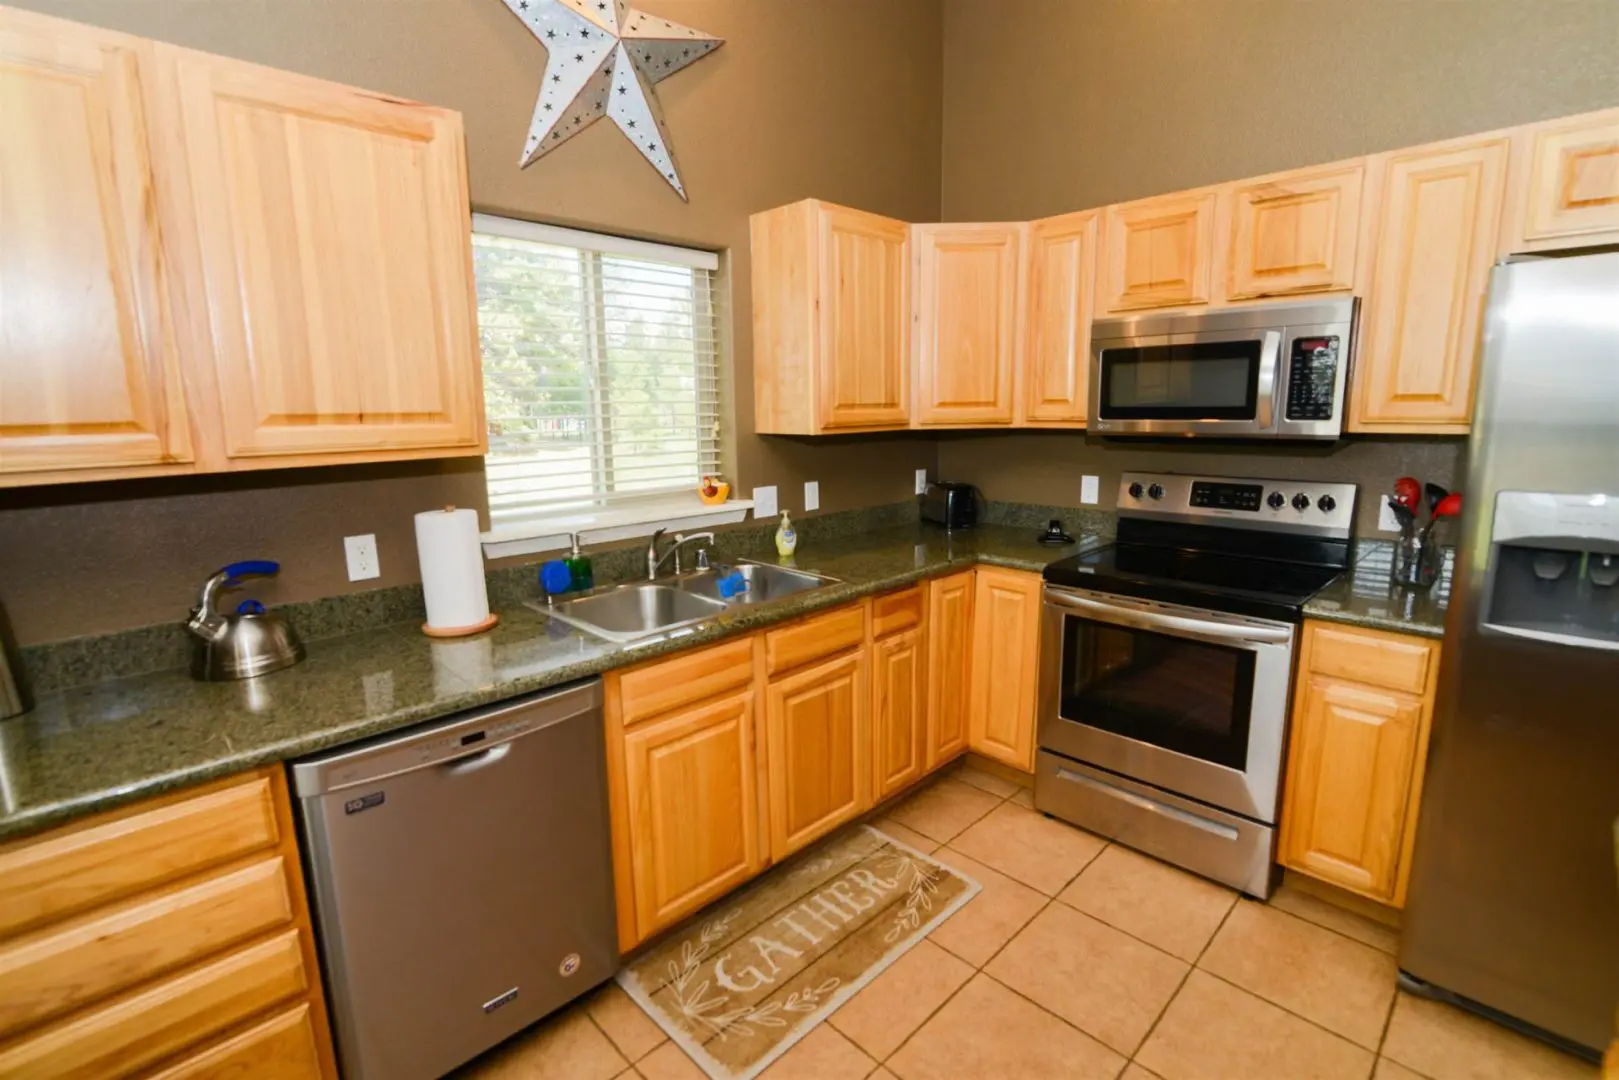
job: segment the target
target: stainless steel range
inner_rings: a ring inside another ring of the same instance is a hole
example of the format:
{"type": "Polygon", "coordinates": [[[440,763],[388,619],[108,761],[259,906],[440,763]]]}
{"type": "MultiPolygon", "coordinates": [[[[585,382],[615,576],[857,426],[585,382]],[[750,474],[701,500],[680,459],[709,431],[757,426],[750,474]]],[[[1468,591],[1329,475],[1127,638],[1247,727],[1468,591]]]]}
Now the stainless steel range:
{"type": "Polygon", "coordinates": [[[1295,641],[1303,604],[1348,566],[1356,490],[1353,484],[1128,473],[1120,481],[1117,543],[1050,564],[1045,577],[1035,804],[1041,810],[1262,898],[1270,891],[1295,641]]]}

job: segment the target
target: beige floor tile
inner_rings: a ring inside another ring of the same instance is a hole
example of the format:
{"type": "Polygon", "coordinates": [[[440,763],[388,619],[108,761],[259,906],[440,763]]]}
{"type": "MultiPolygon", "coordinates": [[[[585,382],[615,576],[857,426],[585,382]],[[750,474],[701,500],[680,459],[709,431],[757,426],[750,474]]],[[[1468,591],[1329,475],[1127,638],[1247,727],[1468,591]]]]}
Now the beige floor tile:
{"type": "Polygon", "coordinates": [[[635,1064],[636,1068],[646,1080],[708,1080],[707,1075],[675,1042],[669,1040],[635,1064]]]}
{"type": "Polygon", "coordinates": [[[1127,1057],[1135,1052],[1189,970],[1189,965],[1122,932],[1063,905],[1049,905],[986,966],[983,971],[1127,1057]]]}
{"type": "Polygon", "coordinates": [[[1019,785],[1007,779],[969,765],[965,765],[951,774],[951,778],[971,785],[1003,799],[1011,796],[1019,790],[1019,785]]]}
{"type": "Polygon", "coordinates": [[[1434,1080],[1596,1080],[1597,1068],[1510,1029],[1447,1004],[1436,1002],[1401,992],[1398,997],[1382,1051],[1383,1055],[1434,1080]]]}
{"type": "Polygon", "coordinates": [[[629,1065],[592,1021],[583,1006],[577,1005],[540,1023],[515,1037],[502,1047],[454,1074],[460,1080],[609,1080],[620,1075],[629,1065]]]}
{"type": "Polygon", "coordinates": [[[1157,1076],[1137,1063],[1131,1062],[1120,1076],[1118,1080],[1161,1080],[1157,1076]]]}
{"type": "Polygon", "coordinates": [[[1026,788],[1019,788],[1018,792],[1013,795],[1010,800],[1013,804],[1032,810],[1034,809],[1034,802],[1032,789],[1026,788]]]}
{"type": "Polygon", "coordinates": [[[1398,955],[1399,933],[1395,928],[1339,906],[1284,883],[1267,901],[1273,906],[1340,933],[1392,955],[1398,955]]]}
{"type": "Polygon", "coordinates": [[[1371,1080],[1430,1080],[1420,1074],[1401,1065],[1386,1057],[1379,1057],[1371,1080]]]}
{"type": "Polygon", "coordinates": [[[1116,1077],[1125,1062],[1121,1056],[980,973],[940,1010],[884,1064],[902,1080],[989,1080],[994,1077],[1023,1080],[1082,1080],[1116,1077]]]}
{"type": "Polygon", "coordinates": [[[952,847],[1048,895],[1055,896],[1107,845],[1104,840],[1074,827],[1011,804],[1002,804],[951,842],[952,847]]]}
{"type": "Polygon", "coordinates": [[[1288,1080],[1366,1080],[1372,1068],[1373,1054],[1241,989],[1194,969],[1135,1058],[1141,1065],[1166,1080],[1210,1080],[1214,1078],[1284,1078],[1288,1080]]]}
{"type": "Polygon", "coordinates": [[[1259,902],[1241,901],[1235,906],[1197,965],[1373,1051],[1377,1049],[1395,992],[1396,966],[1394,959],[1384,953],[1259,902]]]}
{"type": "Polygon", "coordinates": [[[983,888],[973,899],[930,933],[928,939],[948,950],[974,967],[981,967],[1049,902],[1044,895],[950,848],[944,848],[934,853],[935,858],[975,879],[983,888]]]}
{"type": "Polygon", "coordinates": [[[924,938],[830,1016],[828,1022],[876,1060],[884,1060],[975,973],[973,967],[924,938]]]}
{"type": "Polygon", "coordinates": [[[884,1067],[879,1066],[866,1080],[897,1080],[893,1073],[884,1067]]]}
{"type": "Polygon", "coordinates": [[[868,822],[871,826],[885,833],[900,842],[908,845],[926,854],[930,854],[941,846],[941,842],[919,833],[888,816],[884,816],[868,822]]]}
{"type": "Polygon", "coordinates": [[[1104,850],[1057,898],[1065,903],[1189,962],[1195,961],[1237,899],[1236,892],[1115,844],[1104,850]]]}
{"type": "Polygon", "coordinates": [[[615,982],[609,982],[587,1000],[586,1007],[591,1017],[626,1059],[633,1063],[661,1044],[667,1037],[662,1030],[615,982]]]}
{"type": "Polygon", "coordinates": [[[632,1067],[619,1075],[615,1080],[644,1080],[640,1073],[632,1067]]]}
{"type": "Polygon", "coordinates": [[[798,1042],[760,1074],[760,1080],[863,1080],[878,1064],[824,1021],[812,1029],[798,1042]]]}
{"type": "Polygon", "coordinates": [[[1001,800],[985,791],[952,779],[945,779],[932,784],[899,804],[886,816],[905,826],[945,844],[1000,804],[1001,800]]]}

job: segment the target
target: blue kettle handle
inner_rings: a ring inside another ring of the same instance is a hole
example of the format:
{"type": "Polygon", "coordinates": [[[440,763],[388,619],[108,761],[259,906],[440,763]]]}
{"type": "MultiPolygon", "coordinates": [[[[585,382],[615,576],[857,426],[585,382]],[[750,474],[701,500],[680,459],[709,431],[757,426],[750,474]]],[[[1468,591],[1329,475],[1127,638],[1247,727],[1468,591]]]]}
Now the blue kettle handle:
{"type": "Polygon", "coordinates": [[[226,576],[223,587],[232,587],[245,578],[255,576],[272,576],[279,572],[279,565],[276,561],[262,560],[252,560],[230,564],[223,569],[226,576]]]}

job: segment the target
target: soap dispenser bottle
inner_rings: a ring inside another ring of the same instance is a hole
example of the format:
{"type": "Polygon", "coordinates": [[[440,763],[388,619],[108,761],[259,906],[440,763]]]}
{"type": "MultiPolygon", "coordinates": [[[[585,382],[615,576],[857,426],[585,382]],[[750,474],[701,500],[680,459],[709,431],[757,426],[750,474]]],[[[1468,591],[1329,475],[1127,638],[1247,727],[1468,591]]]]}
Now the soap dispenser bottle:
{"type": "Polygon", "coordinates": [[[569,591],[589,590],[593,588],[593,567],[590,559],[581,553],[578,534],[570,534],[571,544],[571,553],[564,561],[569,573],[569,591]]]}
{"type": "Polygon", "coordinates": [[[779,556],[784,557],[791,556],[796,549],[797,541],[797,534],[790,520],[789,512],[784,510],[781,515],[780,523],[775,534],[775,545],[779,556]]]}

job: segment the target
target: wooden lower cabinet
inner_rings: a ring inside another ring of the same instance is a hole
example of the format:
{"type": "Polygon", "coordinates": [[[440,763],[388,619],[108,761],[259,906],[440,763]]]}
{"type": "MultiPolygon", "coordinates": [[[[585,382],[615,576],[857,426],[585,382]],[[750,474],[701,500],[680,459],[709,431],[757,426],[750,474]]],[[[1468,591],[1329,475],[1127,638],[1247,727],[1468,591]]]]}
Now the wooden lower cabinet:
{"type": "Polygon", "coordinates": [[[1038,641],[1042,580],[1038,574],[987,567],[976,570],[972,624],[969,742],[972,750],[1026,772],[1033,772],[1038,670],[1038,641]]]}
{"type": "Polygon", "coordinates": [[[876,639],[871,648],[871,709],[874,797],[878,801],[910,785],[922,776],[927,767],[927,661],[922,628],[916,627],[876,639]]]}
{"type": "Polygon", "coordinates": [[[767,684],[765,717],[771,857],[778,861],[862,812],[871,805],[870,735],[866,680],[866,656],[858,648],[775,678],[767,684]]]}
{"type": "Polygon", "coordinates": [[[243,1075],[295,1078],[336,1077],[336,1073],[284,773],[276,767],[164,797],[0,847],[0,1076],[110,1078],[157,1072],[167,1077],[216,1076],[234,1069],[243,1075]]]}
{"type": "Polygon", "coordinates": [[[926,767],[931,769],[965,751],[968,745],[973,631],[974,570],[929,581],[927,651],[928,674],[926,767]]]}
{"type": "Polygon", "coordinates": [[[1307,622],[1294,705],[1287,785],[1282,817],[1281,858],[1286,866],[1391,906],[1403,906],[1432,716],[1437,641],[1307,622]],[[1411,654],[1417,648],[1430,654],[1419,682],[1413,684],[1411,654]],[[1353,669],[1365,682],[1323,672],[1353,669]],[[1372,663],[1381,649],[1391,661],[1384,669],[1372,663]]]}

